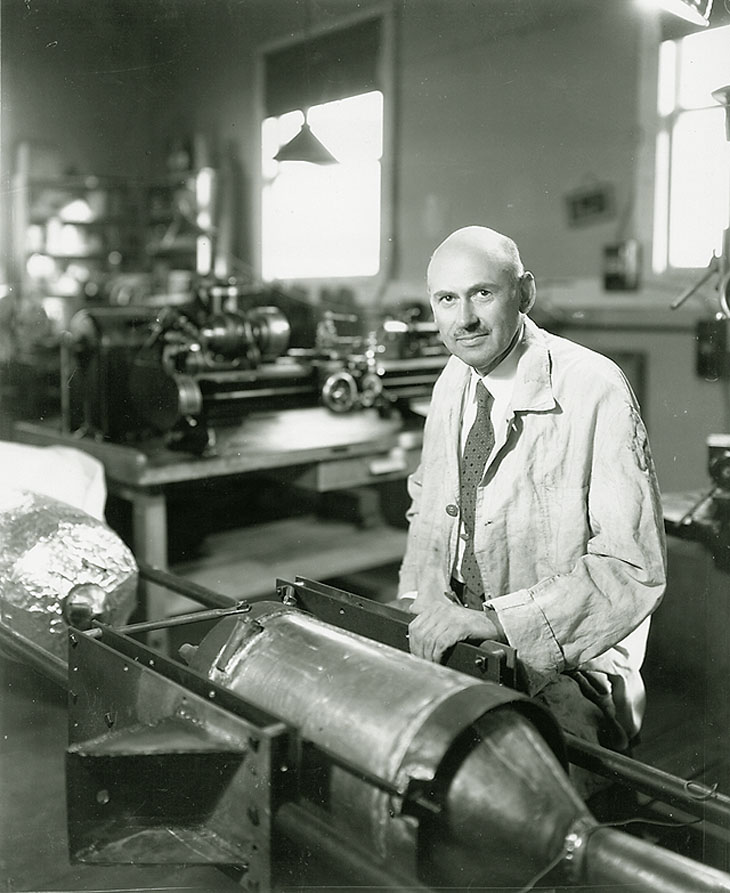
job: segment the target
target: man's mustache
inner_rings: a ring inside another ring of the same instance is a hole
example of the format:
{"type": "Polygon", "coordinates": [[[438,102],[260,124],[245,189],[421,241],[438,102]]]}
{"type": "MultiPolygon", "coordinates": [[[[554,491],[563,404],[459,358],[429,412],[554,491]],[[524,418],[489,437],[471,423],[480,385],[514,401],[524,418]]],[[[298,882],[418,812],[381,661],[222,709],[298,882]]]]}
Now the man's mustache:
{"type": "Polygon", "coordinates": [[[457,340],[462,337],[473,337],[477,335],[489,335],[489,330],[482,329],[481,327],[476,327],[474,328],[469,328],[459,329],[454,332],[454,336],[457,340]]]}

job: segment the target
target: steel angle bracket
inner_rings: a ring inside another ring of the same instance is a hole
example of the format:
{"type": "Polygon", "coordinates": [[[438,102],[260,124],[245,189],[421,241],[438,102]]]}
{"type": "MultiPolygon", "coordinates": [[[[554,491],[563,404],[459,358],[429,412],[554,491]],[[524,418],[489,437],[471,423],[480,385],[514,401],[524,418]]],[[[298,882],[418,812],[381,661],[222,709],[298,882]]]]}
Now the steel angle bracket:
{"type": "MultiPolygon", "coordinates": [[[[277,597],[285,604],[298,607],[322,621],[406,652],[409,651],[408,626],[412,617],[404,611],[306,578],[296,577],[294,582],[277,579],[276,584],[277,597]]],[[[477,644],[462,641],[449,649],[443,662],[448,667],[483,680],[495,682],[513,688],[518,688],[516,650],[505,644],[488,641],[477,644]]]]}
{"type": "Polygon", "coordinates": [[[69,744],[66,761],[69,850],[72,862],[155,864],[212,864],[231,867],[243,889],[254,893],[272,888],[272,818],[281,804],[289,799],[288,786],[295,772],[288,772],[296,734],[286,725],[194,671],[105,626],[86,633],[69,633],[69,744]]]}

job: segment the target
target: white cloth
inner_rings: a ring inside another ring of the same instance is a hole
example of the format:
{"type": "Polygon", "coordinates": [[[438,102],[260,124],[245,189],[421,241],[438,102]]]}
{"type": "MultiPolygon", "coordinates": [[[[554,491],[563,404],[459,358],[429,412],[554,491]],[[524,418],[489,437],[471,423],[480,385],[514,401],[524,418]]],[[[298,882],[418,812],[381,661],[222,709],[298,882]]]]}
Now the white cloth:
{"type": "Polygon", "coordinates": [[[100,460],[74,447],[56,445],[48,446],[37,446],[4,441],[0,441],[0,491],[20,489],[51,497],[81,510],[103,522],[107,493],[103,465],[100,460]]]}

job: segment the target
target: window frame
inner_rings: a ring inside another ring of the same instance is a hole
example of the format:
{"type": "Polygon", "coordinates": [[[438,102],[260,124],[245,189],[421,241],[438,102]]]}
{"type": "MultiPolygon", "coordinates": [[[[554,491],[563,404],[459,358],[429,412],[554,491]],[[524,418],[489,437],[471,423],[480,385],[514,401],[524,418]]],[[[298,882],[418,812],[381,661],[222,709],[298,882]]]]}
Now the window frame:
{"type": "MultiPolygon", "coordinates": [[[[668,143],[667,162],[671,168],[671,133],[673,124],[685,110],[674,109],[669,115],[661,115],[658,109],[659,91],[659,74],[661,45],[667,38],[663,36],[660,15],[644,15],[642,20],[638,107],[639,127],[643,137],[640,143],[636,171],[636,192],[637,196],[636,229],[645,246],[644,256],[645,280],[666,283],[672,288],[681,288],[699,277],[708,270],[708,264],[700,267],[672,267],[669,258],[669,216],[665,232],[666,250],[666,265],[664,270],[657,272],[654,268],[655,238],[655,217],[658,200],[669,202],[669,193],[659,197],[657,174],[657,147],[659,136],[663,134],[668,143]]],[[[706,108],[712,108],[711,97],[706,108]]]]}
{"type": "Polygon", "coordinates": [[[305,40],[329,34],[370,19],[379,18],[381,22],[381,44],[379,58],[379,75],[383,97],[383,143],[380,164],[380,209],[380,261],[378,273],[370,276],[313,277],[275,280],[284,287],[298,287],[316,295],[324,289],[349,288],[360,294],[369,294],[378,297],[392,278],[394,262],[395,202],[396,98],[395,70],[396,19],[392,7],[383,3],[376,3],[361,12],[340,17],[332,24],[309,28],[306,33],[267,42],[258,48],[256,63],[256,168],[255,172],[254,229],[256,252],[254,267],[257,278],[262,279],[262,247],[263,243],[262,194],[264,183],[261,166],[262,148],[262,124],[267,116],[265,108],[265,58],[268,53],[298,44],[305,40]]]}

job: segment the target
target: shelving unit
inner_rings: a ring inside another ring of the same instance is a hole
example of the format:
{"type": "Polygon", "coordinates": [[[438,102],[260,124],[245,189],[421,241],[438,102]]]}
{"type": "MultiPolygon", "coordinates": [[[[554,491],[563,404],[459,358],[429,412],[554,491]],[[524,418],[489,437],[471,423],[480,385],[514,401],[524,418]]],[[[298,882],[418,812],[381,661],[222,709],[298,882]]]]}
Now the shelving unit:
{"type": "Polygon", "coordinates": [[[153,273],[169,287],[168,273],[209,274],[212,268],[219,172],[205,164],[195,164],[189,152],[182,161],[176,157],[166,176],[156,181],[134,181],[127,178],[66,173],[67,168],[56,147],[27,142],[19,146],[15,161],[9,273],[20,304],[41,304],[52,322],[62,328],[70,315],[88,301],[108,300],[103,288],[118,274],[143,275],[153,273]]]}
{"type": "Polygon", "coordinates": [[[13,186],[13,277],[20,285],[21,300],[39,299],[70,303],[94,296],[98,281],[104,275],[135,267],[139,264],[139,210],[134,188],[122,178],[87,176],[39,176],[20,171],[15,174],[13,186]]]}
{"type": "Polygon", "coordinates": [[[170,171],[166,180],[149,185],[146,191],[144,214],[145,253],[151,266],[159,271],[164,268],[167,273],[174,271],[209,274],[213,265],[215,203],[218,183],[217,172],[208,166],[192,170],[170,171]]]}
{"type": "Polygon", "coordinates": [[[3,371],[3,413],[11,418],[40,418],[57,412],[60,401],[59,340],[74,313],[90,301],[104,300],[105,288],[115,274],[140,268],[140,210],[136,185],[123,178],[66,174],[57,149],[28,143],[19,146],[13,178],[9,274],[15,286],[10,316],[9,351],[3,371]]]}

